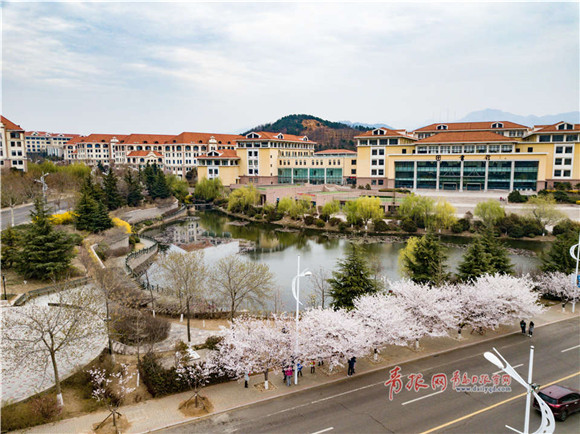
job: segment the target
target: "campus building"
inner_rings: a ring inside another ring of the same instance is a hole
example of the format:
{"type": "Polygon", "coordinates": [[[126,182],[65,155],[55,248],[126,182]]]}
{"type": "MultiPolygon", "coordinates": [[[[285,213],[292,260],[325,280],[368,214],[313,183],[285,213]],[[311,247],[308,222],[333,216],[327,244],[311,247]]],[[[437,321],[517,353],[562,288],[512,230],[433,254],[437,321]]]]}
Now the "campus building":
{"type": "Polygon", "coordinates": [[[13,168],[25,171],[27,170],[27,156],[25,142],[25,131],[18,125],[9,120],[3,116],[0,116],[0,168],[13,168]]]}
{"type": "Polygon", "coordinates": [[[51,133],[40,131],[30,131],[25,133],[25,138],[27,155],[36,153],[41,154],[45,154],[49,156],[64,157],[65,146],[68,141],[75,137],[81,136],[77,134],[51,133]]]}

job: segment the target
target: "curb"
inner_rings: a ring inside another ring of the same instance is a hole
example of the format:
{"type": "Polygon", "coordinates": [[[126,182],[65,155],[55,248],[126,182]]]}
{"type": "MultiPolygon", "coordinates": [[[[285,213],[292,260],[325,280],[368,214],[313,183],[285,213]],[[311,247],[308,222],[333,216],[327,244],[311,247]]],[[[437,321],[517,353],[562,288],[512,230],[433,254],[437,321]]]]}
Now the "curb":
{"type": "MultiPolygon", "coordinates": [[[[153,433],[164,429],[173,428],[193,422],[198,421],[228,412],[272,400],[299,393],[319,387],[341,382],[347,381],[350,377],[344,377],[313,385],[297,390],[293,390],[281,395],[264,398],[259,400],[235,406],[216,412],[165,425],[160,427],[138,432],[138,434],[153,433]]],[[[521,334],[520,330],[511,332],[495,337],[487,338],[477,342],[471,342],[451,348],[397,362],[397,364],[404,364],[421,360],[430,357],[448,353],[457,350],[465,348],[513,335],[521,334]]],[[[574,317],[555,320],[536,326],[538,328],[573,319],[578,319],[580,315],[572,316],[574,317]]],[[[359,373],[362,375],[370,374],[387,369],[396,365],[385,365],[387,366],[378,367],[359,373]]]]}

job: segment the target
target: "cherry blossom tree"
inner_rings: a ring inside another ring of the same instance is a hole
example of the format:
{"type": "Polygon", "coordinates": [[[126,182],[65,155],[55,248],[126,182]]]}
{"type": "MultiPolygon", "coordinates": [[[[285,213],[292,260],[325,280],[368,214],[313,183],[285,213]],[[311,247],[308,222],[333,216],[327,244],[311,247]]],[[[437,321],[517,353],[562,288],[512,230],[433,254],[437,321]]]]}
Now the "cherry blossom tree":
{"type": "Polygon", "coordinates": [[[205,362],[187,364],[188,359],[187,356],[177,352],[176,355],[177,362],[176,371],[178,378],[189,386],[189,388],[195,393],[191,397],[184,402],[182,406],[186,406],[189,401],[195,398],[195,408],[199,407],[199,400],[198,398],[200,389],[208,383],[211,375],[220,371],[214,361],[213,352],[208,354],[205,362]]]}
{"type": "Polygon", "coordinates": [[[353,312],[354,316],[364,325],[366,338],[374,349],[374,357],[377,359],[378,349],[385,345],[398,345],[402,346],[407,345],[412,336],[412,329],[410,325],[413,321],[409,313],[399,301],[397,297],[390,294],[374,294],[362,296],[355,301],[355,309],[353,312]]]}
{"type": "Polygon", "coordinates": [[[548,294],[562,299],[562,311],[564,311],[566,304],[571,301],[574,301],[575,294],[577,302],[580,295],[580,290],[575,289],[574,274],[568,274],[561,272],[551,272],[547,273],[543,273],[535,277],[534,282],[543,294],[548,294]]]}
{"type": "Polygon", "coordinates": [[[328,359],[330,371],[336,366],[341,366],[350,358],[354,356],[360,356],[368,353],[372,346],[368,338],[368,330],[357,315],[342,309],[335,310],[318,308],[306,311],[302,316],[299,325],[299,354],[305,360],[314,359],[328,359]]]}
{"type": "Polygon", "coordinates": [[[110,414],[97,426],[96,431],[104,424],[109,417],[112,417],[113,425],[118,433],[117,418],[122,416],[118,410],[127,395],[136,389],[129,386],[129,382],[133,379],[134,373],[129,374],[128,365],[121,364],[119,370],[115,372],[109,373],[104,369],[100,368],[96,368],[88,370],[93,388],[92,397],[98,401],[105,404],[110,414]]]}

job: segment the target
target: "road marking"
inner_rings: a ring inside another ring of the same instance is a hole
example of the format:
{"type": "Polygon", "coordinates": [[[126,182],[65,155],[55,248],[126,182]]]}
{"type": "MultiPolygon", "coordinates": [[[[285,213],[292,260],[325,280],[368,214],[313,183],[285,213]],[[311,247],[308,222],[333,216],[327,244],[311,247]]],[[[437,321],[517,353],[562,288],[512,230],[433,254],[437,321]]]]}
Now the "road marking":
{"type": "Polygon", "coordinates": [[[580,345],[576,345],[576,346],[565,349],[561,351],[562,353],[575,349],[580,347],[580,345]]]}
{"type": "Polygon", "coordinates": [[[311,402],[310,404],[313,404],[321,402],[338,397],[344,395],[352,393],[372,387],[376,387],[375,386],[384,384],[384,382],[382,382],[378,383],[372,384],[355,389],[351,390],[335,395],[317,400],[311,402]]]}
{"type": "Polygon", "coordinates": [[[330,431],[334,429],[333,427],[328,427],[328,428],[312,433],[313,434],[320,434],[325,432],[330,431]]]}
{"type": "MultiPolygon", "coordinates": [[[[492,376],[500,373],[504,371],[502,370],[492,373],[492,376]]],[[[523,366],[523,364],[517,364],[519,365],[514,365],[513,368],[517,368],[523,366]]]]}
{"type": "MultiPolygon", "coordinates": [[[[515,400],[522,397],[526,396],[526,393],[522,393],[518,395],[490,406],[456,419],[423,432],[422,434],[427,434],[435,431],[440,430],[449,426],[477,415],[515,400]]],[[[580,375],[580,370],[578,372],[556,380],[547,384],[543,385],[543,387],[546,387],[579,375],[580,375]]]]}
{"type": "Polygon", "coordinates": [[[405,402],[400,405],[404,405],[412,403],[438,394],[443,393],[444,390],[441,390],[421,397],[408,401],[405,402]]]}

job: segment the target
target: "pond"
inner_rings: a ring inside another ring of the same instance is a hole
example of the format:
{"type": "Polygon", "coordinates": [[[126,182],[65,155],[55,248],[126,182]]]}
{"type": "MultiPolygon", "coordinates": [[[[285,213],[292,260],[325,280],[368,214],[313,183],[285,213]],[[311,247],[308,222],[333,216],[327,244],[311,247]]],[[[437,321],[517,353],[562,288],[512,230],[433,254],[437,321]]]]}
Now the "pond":
{"type": "MultiPolygon", "coordinates": [[[[250,260],[267,264],[273,273],[280,290],[280,299],[283,310],[293,310],[295,303],[290,289],[291,281],[297,270],[297,256],[301,256],[301,269],[307,268],[312,271],[322,268],[330,272],[336,268],[337,261],[343,257],[350,240],[312,230],[289,232],[280,231],[280,227],[274,225],[259,223],[251,223],[241,226],[239,221],[216,211],[204,211],[197,214],[200,219],[196,221],[202,229],[220,236],[224,235],[254,242],[257,248],[246,255],[250,260]]],[[[380,273],[388,279],[394,280],[402,278],[398,266],[398,255],[400,250],[406,246],[403,238],[394,242],[373,242],[362,245],[370,257],[375,257],[380,266],[380,273]]],[[[518,252],[509,254],[517,272],[529,272],[534,270],[540,262],[534,254],[541,252],[546,243],[523,241],[509,241],[505,244],[518,252]]],[[[448,270],[454,272],[470,239],[454,236],[441,236],[447,247],[447,259],[448,270]]],[[[312,284],[307,277],[300,280],[301,294],[301,301],[306,305],[313,291],[312,284]]],[[[147,232],[148,235],[158,235],[162,232],[176,230],[175,226],[187,229],[187,222],[181,221],[147,232]]]]}

